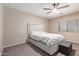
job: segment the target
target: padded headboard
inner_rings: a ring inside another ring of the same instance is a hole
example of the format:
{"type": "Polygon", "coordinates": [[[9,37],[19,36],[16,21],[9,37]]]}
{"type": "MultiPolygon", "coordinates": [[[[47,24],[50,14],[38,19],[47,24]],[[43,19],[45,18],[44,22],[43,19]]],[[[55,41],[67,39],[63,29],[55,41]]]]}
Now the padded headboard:
{"type": "Polygon", "coordinates": [[[39,24],[29,24],[28,22],[27,27],[27,31],[28,35],[33,31],[43,31],[43,26],[39,24]]]}

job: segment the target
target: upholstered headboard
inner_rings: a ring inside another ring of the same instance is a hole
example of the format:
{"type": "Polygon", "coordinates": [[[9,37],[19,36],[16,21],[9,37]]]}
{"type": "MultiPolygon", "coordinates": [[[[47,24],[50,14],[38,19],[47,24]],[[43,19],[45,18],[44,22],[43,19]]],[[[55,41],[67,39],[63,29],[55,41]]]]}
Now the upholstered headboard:
{"type": "Polygon", "coordinates": [[[43,31],[43,26],[39,24],[29,24],[28,22],[27,27],[27,31],[28,35],[33,31],[43,31]]]}

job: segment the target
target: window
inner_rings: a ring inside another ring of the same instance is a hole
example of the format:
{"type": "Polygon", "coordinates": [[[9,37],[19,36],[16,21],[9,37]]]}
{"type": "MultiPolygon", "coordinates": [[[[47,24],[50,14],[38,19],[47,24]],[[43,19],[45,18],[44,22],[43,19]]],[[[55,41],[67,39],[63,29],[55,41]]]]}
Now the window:
{"type": "Polygon", "coordinates": [[[78,30],[78,20],[61,20],[59,23],[59,31],[62,32],[77,32],[78,30]]]}

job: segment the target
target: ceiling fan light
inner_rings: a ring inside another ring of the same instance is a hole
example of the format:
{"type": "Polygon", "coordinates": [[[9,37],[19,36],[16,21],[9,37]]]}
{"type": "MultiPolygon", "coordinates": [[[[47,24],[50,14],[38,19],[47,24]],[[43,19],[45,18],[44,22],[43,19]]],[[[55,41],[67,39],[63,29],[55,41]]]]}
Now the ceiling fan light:
{"type": "Polygon", "coordinates": [[[53,9],[53,12],[60,13],[56,10],[58,9],[53,9]]]}

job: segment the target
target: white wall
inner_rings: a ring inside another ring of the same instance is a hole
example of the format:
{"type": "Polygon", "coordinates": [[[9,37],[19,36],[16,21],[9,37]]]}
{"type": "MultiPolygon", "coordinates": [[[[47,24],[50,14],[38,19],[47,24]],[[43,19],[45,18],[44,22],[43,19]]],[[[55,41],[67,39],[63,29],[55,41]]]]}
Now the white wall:
{"type": "Polygon", "coordinates": [[[47,29],[48,21],[42,18],[35,16],[32,15],[18,10],[7,7],[4,7],[4,40],[3,41],[4,45],[3,43],[4,47],[7,47],[15,45],[20,44],[25,42],[27,38],[27,22],[34,24],[39,24],[43,25],[43,30],[46,31],[47,31],[47,29]]]}
{"type": "Polygon", "coordinates": [[[4,5],[0,4],[0,55],[1,55],[3,47],[2,46],[3,34],[3,6],[4,5]]]}

